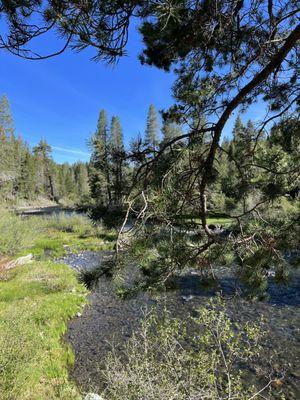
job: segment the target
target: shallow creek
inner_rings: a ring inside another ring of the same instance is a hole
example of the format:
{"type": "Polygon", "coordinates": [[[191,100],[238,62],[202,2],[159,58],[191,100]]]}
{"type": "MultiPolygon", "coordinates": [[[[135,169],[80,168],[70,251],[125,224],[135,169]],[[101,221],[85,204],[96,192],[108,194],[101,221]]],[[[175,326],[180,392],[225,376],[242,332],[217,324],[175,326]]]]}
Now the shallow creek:
{"type": "MultiPolygon", "coordinates": [[[[100,392],[103,387],[101,372],[105,355],[110,349],[110,343],[117,343],[120,348],[138,325],[144,309],[152,305],[161,306],[165,304],[174,316],[184,319],[188,313],[193,313],[198,306],[204,304],[210,298],[220,292],[224,297],[228,313],[233,320],[238,322],[253,321],[257,322],[264,317],[262,329],[268,331],[263,340],[263,352],[260,365],[250,365],[249,368],[252,378],[261,384],[265,381],[260,377],[268,373],[271,369],[279,374],[284,373],[283,384],[278,389],[274,389],[273,399],[279,399],[282,390],[285,394],[287,400],[295,400],[300,398],[300,273],[294,273],[288,286],[278,285],[271,278],[268,292],[269,298],[265,301],[249,301],[236,294],[236,282],[232,273],[225,271],[220,271],[220,282],[218,287],[207,289],[201,287],[199,276],[192,272],[178,278],[178,289],[157,294],[141,293],[134,298],[123,300],[115,295],[112,283],[109,279],[103,278],[99,281],[97,288],[89,295],[89,305],[84,309],[83,313],[71,321],[66,337],[75,352],[75,364],[71,371],[71,375],[84,391],[100,392]],[[274,352],[279,353],[273,358],[274,352]]],[[[91,268],[100,264],[103,257],[108,256],[107,252],[96,253],[90,252],[84,252],[78,255],[67,255],[63,261],[74,269],[91,268]]]]}

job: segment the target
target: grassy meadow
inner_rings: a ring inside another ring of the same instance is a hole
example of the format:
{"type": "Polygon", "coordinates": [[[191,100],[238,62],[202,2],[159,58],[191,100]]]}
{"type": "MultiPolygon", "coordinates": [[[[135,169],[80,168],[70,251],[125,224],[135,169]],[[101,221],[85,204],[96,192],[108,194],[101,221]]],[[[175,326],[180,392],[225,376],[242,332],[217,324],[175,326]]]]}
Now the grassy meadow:
{"type": "Polygon", "coordinates": [[[95,250],[112,248],[116,233],[106,230],[100,226],[93,224],[89,218],[84,215],[74,214],[69,215],[62,213],[49,216],[35,216],[23,218],[12,214],[6,211],[0,212],[0,255],[4,256],[21,256],[32,253],[35,258],[61,257],[68,251],[95,250]]]}
{"type": "Polygon", "coordinates": [[[68,251],[76,251],[113,248],[114,234],[92,224],[88,218],[82,215],[68,215],[60,214],[53,216],[24,218],[2,211],[0,215],[0,376],[0,400],[82,399],[81,395],[75,385],[68,379],[68,367],[74,362],[74,356],[71,350],[63,341],[68,320],[76,315],[86,303],[86,289],[78,282],[75,272],[65,265],[55,263],[54,259],[63,256],[68,251]],[[7,262],[30,253],[34,256],[30,263],[7,270],[4,267],[7,262]]]}

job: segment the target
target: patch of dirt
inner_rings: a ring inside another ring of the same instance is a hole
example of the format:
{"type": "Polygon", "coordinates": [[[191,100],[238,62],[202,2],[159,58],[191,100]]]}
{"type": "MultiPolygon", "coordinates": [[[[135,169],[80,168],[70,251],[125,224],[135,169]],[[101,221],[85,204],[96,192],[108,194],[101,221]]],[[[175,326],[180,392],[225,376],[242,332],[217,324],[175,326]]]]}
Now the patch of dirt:
{"type": "Polygon", "coordinates": [[[0,280],[6,280],[7,278],[7,273],[8,267],[11,262],[11,259],[8,257],[1,257],[0,260],[0,280]]]}

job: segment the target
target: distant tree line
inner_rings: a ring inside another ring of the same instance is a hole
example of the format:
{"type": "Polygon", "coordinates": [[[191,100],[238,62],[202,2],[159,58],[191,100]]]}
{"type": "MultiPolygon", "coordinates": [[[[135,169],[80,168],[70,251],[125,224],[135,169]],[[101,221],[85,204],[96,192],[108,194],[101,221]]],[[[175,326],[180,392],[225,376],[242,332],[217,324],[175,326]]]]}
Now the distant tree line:
{"type": "Polygon", "coordinates": [[[89,179],[91,194],[95,204],[107,207],[112,206],[121,206],[133,183],[134,173],[140,165],[155,154],[163,143],[173,138],[182,134],[182,127],[174,122],[164,121],[160,130],[160,117],[152,103],[149,108],[146,123],[144,139],[139,134],[137,138],[132,140],[128,149],[125,149],[122,129],[119,117],[113,116],[109,125],[107,114],[105,110],[101,110],[99,116],[96,131],[90,140],[91,156],[89,167],[89,179]]]}
{"type": "MultiPolygon", "coordinates": [[[[91,156],[89,167],[89,180],[92,198],[96,205],[109,206],[122,206],[128,195],[132,198],[136,191],[143,190],[146,194],[156,193],[156,201],[160,197],[166,198],[164,188],[169,191],[168,218],[172,215],[186,213],[199,214],[199,198],[197,202],[198,185],[197,174],[209,147],[209,135],[187,139],[183,126],[164,118],[162,123],[153,103],[149,108],[144,135],[131,140],[129,148],[125,149],[121,124],[119,117],[113,116],[109,125],[106,110],[100,111],[96,132],[90,140],[91,156]],[[182,202],[180,213],[175,210],[179,201],[182,202]]],[[[298,171],[299,136],[300,128],[299,119],[290,116],[273,125],[268,134],[260,131],[250,119],[245,125],[238,114],[231,135],[224,138],[216,154],[216,167],[213,172],[208,187],[206,199],[208,210],[220,212],[230,212],[238,209],[244,212],[260,198],[273,199],[283,195],[289,198],[296,197],[299,191],[298,171]]],[[[195,119],[193,125],[198,127],[205,124],[205,119],[195,119]]]]}
{"type": "Polygon", "coordinates": [[[0,100],[0,198],[1,202],[13,203],[18,200],[34,201],[40,197],[54,201],[69,201],[92,206],[121,207],[133,183],[134,171],[146,160],[151,158],[164,142],[182,134],[182,127],[173,122],[164,122],[160,128],[160,118],[153,104],[150,105],[146,121],[145,135],[143,139],[139,136],[131,142],[129,148],[125,149],[122,126],[118,116],[113,116],[109,124],[106,110],[101,110],[99,116],[95,133],[90,139],[91,157],[89,163],[77,162],[71,165],[67,163],[58,164],[53,160],[51,147],[44,138],[32,149],[21,137],[16,135],[13,119],[8,98],[4,94],[0,100]]]}
{"type": "Polygon", "coordinates": [[[16,136],[14,124],[8,99],[5,95],[0,98],[0,202],[13,203],[19,200],[24,200],[31,202],[41,198],[49,199],[53,201],[84,202],[89,195],[88,174],[88,167],[86,163],[81,162],[77,162],[71,165],[67,163],[60,165],[54,162],[51,155],[51,146],[43,138],[32,150],[24,141],[21,137],[16,136]]]}
{"type": "MultiPolygon", "coordinates": [[[[16,136],[12,115],[7,97],[3,95],[0,101],[0,201],[12,202],[19,198],[31,201],[41,197],[56,201],[65,200],[92,206],[123,207],[126,200],[142,190],[149,196],[153,195],[157,201],[149,202],[156,205],[155,214],[162,216],[162,211],[157,209],[164,204],[164,219],[170,219],[173,214],[199,214],[199,202],[195,201],[198,191],[197,172],[208,150],[210,137],[203,135],[193,138],[186,138],[186,133],[182,126],[164,116],[162,120],[154,105],[150,105],[145,122],[145,133],[131,140],[128,148],[124,145],[123,130],[118,116],[112,116],[110,123],[106,111],[101,109],[95,132],[90,139],[91,157],[89,163],[78,162],[72,165],[65,163],[61,165],[55,163],[51,156],[51,147],[43,138],[32,150],[21,138],[16,136]],[[176,207],[180,202],[180,213],[176,207]]],[[[244,212],[250,207],[263,195],[273,200],[280,195],[295,197],[299,192],[298,172],[299,136],[299,119],[291,117],[283,119],[272,127],[268,135],[260,133],[251,120],[244,124],[238,115],[230,138],[224,138],[216,156],[217,163],[207,191],[207,206],[209,211],[228,212],[239,209],[244,212]]],[[[205,119],[195,119],[192,124],[198,129],[205,124],[205,119]]]]}

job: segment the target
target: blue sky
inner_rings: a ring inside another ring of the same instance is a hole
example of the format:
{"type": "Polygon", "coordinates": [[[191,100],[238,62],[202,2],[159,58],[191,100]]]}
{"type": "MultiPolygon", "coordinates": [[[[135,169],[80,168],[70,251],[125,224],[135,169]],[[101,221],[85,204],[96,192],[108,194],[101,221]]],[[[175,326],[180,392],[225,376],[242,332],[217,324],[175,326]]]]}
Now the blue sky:
{"type": "MultiPolygon", "coordinates": [[[[100,62],[96,63],[89,59],[94,55],[90,50],[79,53],[68,51],[62,55],[51,59],[40,61],[23,60],[7,53],[1,53],[0,64],[0,94],[5,93],[9,98],[15,122],[16,132],[21,135],[32,147],[42,138],[46,139],[53,148],[53,158],[60,163],[65,161],[72,162],[79,160],[87,161],[89,157],[87,141],[95,129],[99,112],[102,108],[106,109],[110,117],[115,114],[120,117],[126,144],[138,133],[144,134],[146,116],[149,104],[153,103],[157,109],[167,108],[172,102],[171,88],[174,78],[173,73],[166,73],[153,67],[141,66],[137,58],[141,48],[140,37],[133,27],[127,51],[128,55],[120,60],[115,67],[108,66],[100,62]]],[[[52,37],[53,43],[47,43],[53,46],[57,42],[52,37]]],[[[232,121],[226,129],[230,132],[232,121]]],[[[252,111],[249,117],[256,118],[252,111]]]]}

